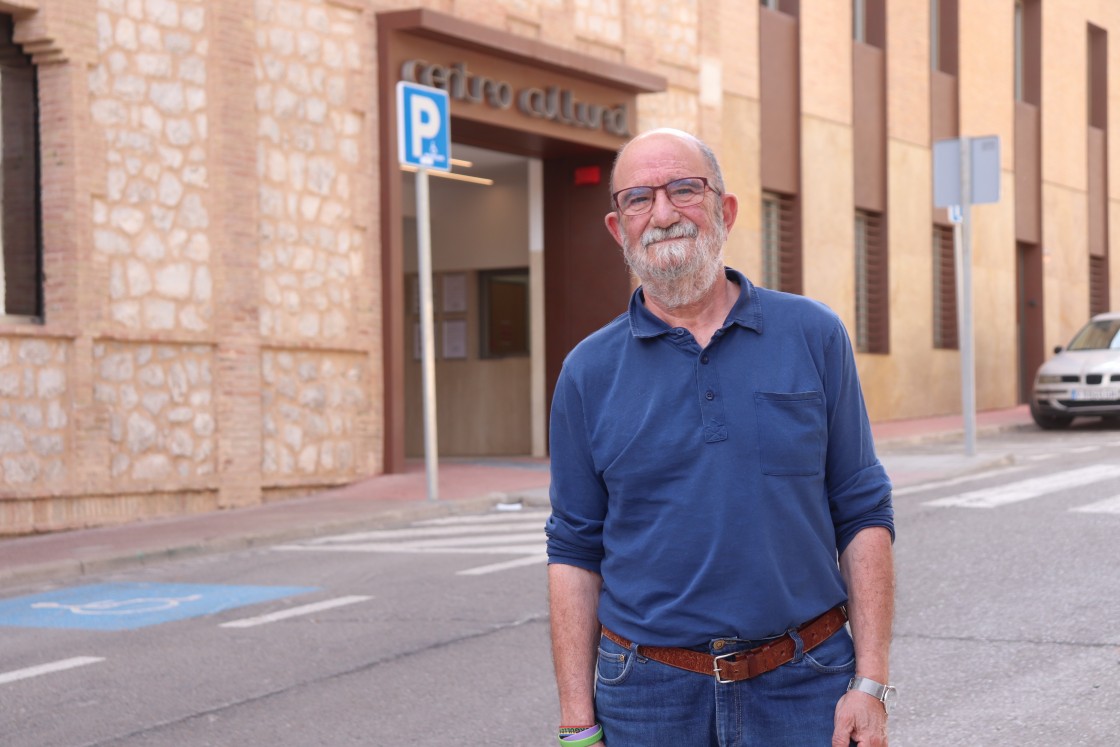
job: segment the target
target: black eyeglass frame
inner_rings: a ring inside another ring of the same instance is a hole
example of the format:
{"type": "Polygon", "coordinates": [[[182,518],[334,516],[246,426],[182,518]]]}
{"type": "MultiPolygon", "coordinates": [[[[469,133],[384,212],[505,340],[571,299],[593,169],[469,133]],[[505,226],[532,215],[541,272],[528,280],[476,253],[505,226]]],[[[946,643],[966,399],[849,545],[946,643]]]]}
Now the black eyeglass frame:
{"type": "Polygon", "coordinates": [[[708,178],[700,176],[678,178],[659,186],[645,185],[637,185],[622,189],[611,194],[611,201],[615,208],[623,215],[631,216],[642,215],[652,210],[657,191],[664,191],[671,204],[678,208],[689,207],[702,203],[704,194],[709,190],[718,196],[724,194],[712,186],[708,178]],[[699,200],[681,205],[677,204],[669,190],[670,186],[679,182],[697,180],[701,182],[704,188],[701,192],[701,196],[699,200]],[[634,212],[628,212],[623,209],[618,200],[619,195],[636,189],[646,189],[651,190],[652,198],[645,209],[634,212]]]}

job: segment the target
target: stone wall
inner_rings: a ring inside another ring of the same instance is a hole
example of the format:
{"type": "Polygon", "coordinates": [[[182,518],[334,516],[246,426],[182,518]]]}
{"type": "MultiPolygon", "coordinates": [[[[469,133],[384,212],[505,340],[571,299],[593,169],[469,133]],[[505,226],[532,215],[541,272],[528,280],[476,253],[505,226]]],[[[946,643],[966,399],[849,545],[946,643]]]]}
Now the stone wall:
{"type": "Polygon", "coordinates": [[[352,339],[356,324],[351,311],[358,297],[356,286],[365,270],[366,235],[355,225],[361,172],[371,161],[363,145],[376,139],[356,105],[365,99],[359,81],[371,84],[372,72],[362,73],[363,13],[324,2],[280,0],[255,1],[257,54],[258,167],[260,204],[261,336],[281,340],[319,340],[337,343],[352,339]]]}
{"type": "Polygon", "coordinates": [[[208,346],[155,345],[143,343],[101,342],[93,347],[95,401],[103,405],[109,414],[109,473],[116,486],[166,484],[169,479],[189,484],[192,478],[215,473],[215,425],[213,396],[212,349],[208,346]]]}
{"type": "Polygon", "coordinates": [[[64,484],[68,475],[66,457],[69,447],[68,351],[65,344],[54,341],[12,338],[0,338],[0,485],[24,489],[49,488],[64,484]]]}
{"type": "Polygon", "coordinates": [[[105,138],[106,183],[103,197],[94,199],[93,240],[97,261],[109,265],[108,307],[113,328],[149,332],[171,330],[207,333],[212,315],[210,212],[207,195],[209,177],[207,91],[209,41],[204,0],[100,0],[97,16],[98,63],[89,74],[91,116],[105,138]]]}
{"type": "Polygon", "coordinates": [[[44,237],[48,280],[43,324],[10,326],[0,338],[0,535],[79,527],[262,502],[269,494],[300,495],[375,473],[380,465],[376,296],[373,174],[375,131],[372,9],[348,0],[252,0],[245,5],[207,0],[60,0],[51,4],[28,0],[30,12],[17,19],[16,36],[38,65],[44,150],[54,157],[43,165],[44,237]],[[229,154],[254,159],[257,177],[230,182],[229,154]],[[247,242],[236,216],[248,216],[254,241],[247,242]],[[255,204],[226,204],[233,195],[254,194],[255,204]],[[229,33],[229,20],[248,21],[246,34],[229,33]]]}

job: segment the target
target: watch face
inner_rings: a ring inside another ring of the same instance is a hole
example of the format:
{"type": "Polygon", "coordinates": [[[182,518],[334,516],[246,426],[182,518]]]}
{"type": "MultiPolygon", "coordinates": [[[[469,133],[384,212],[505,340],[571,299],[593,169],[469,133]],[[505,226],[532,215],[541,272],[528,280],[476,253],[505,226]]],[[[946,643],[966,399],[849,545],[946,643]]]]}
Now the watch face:
{"type": "Polygon", "coordinates": [[[897,697],[897,689],[893,686],[887,686],[881,699],[884,705],[886,712],[889,714],[892,707],[897,697]]]}

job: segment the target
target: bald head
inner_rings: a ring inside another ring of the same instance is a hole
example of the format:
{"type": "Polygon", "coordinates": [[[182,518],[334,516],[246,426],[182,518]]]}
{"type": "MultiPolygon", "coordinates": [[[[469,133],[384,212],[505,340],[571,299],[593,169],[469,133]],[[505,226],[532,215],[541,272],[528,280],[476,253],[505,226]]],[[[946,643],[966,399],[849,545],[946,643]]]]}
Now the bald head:
{"type": "Polygon", "coordinates": [[[640,157],[646,146],[654,145],[657,141],[668,142],[674,141],[700,155],[710,171],[708,177],[712,186],[721,194],[726,191],[719,163],[712,149],[705,143],[690,133],[675,128],[658,128],[640,134],[629,141],[619,149],[612,167],[610,189],[613,194],[618,188],[616,184],[616,176],[623,164],[640,157]]]}

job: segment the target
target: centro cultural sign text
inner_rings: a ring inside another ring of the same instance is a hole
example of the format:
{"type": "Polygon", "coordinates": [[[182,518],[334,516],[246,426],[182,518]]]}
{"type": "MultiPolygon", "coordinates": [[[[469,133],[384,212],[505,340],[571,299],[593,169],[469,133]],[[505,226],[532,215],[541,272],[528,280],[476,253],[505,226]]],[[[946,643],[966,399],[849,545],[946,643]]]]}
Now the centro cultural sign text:
{"type": "Polygon", "coordinates": [[[477,104],[485,103],[494,108],[506,110],[512,107],[516,101],[517,109],[524,115],[575,127],[596,130],[601,129],[613,135],[625,138],[630,137],[628,109],[625,103],[612,107],[578,101],[572,91],[555,86],[544,88],[528,87],[516,92],[510,83],[468,71],[466,63],[460,62],[445,66],[413,58],[402,64],[400,79],[445,90],[452,99],[477,104]]]}

